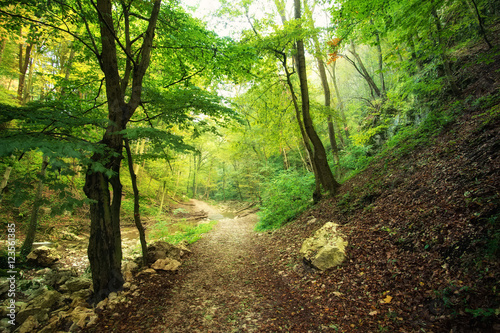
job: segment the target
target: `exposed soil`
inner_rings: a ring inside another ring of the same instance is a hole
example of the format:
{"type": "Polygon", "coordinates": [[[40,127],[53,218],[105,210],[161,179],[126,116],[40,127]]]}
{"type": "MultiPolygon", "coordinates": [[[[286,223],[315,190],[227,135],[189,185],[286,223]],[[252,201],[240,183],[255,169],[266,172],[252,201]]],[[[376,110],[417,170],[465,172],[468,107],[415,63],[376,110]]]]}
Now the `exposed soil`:
{"type": "MultiPolygon", "coordinates": [[[[139,277],[140,295],[110,312],[104,312],[98,325],[88,330],[92,332],[144,332],[146,327],[148,332],[256,332],[282,330],[300,331],[311,325],[312,312],[303,306],[307,303],[300,293],[293,292],[282,280],[283,272],[276,273],[265,256],[270,239],[268,234],[258,234],[253,231],[257,218],[254,213],[244,217],[231,219],[227,218],[221,219],[213,230],[192,246],[193,253],[177,273],[158,272],[156,275],[139,277]]],[[[203,202],[193,200],[196,210],[206,211],[209,215],[221,215],[217,210],[203,202]]]]}

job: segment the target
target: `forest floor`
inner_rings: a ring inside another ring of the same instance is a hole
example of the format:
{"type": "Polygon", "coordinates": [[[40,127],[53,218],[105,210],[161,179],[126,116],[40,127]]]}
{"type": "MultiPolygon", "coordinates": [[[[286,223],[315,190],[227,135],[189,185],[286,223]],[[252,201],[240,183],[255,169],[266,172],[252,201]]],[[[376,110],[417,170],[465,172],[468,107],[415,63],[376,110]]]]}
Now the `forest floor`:
{"type": "MultiPolygon", "coordinates": [[[[98,324],[87,332],[429,332],[500,332],[500,79],[500,60],[474,68],[474,77],[469,80],[467,94],[475,97],[451,106],[449,112],[458,115],[437,134],[418,141],[409,137],[373,161],[367,169],[345,183],[336,196],[322,201],[280,229],[264,233],[255,232],[256,215],[219,220],[214,229],[189,248],[193,251],[177,272],[158,272],[153,275],[141,275],[138,279],[140,295],[110,311],[100,312],[98,324]],[[315,271],[303,265],[299,252],[302,242],[327,221],[337,222],[348,240],[347,259],[342,265],[324,272],[315,271]]],[[[194,210],[214,210],[203,203],[197,201],[194,210]]]]}
{"type": "MultiPolygon", "coordinates": [[[[309,310],[302,307],[303,302],[302,295],[293,292],[282,279],[283,272],[275,273],[273,265],[265,255],[270,249],[270,235],[253,232],[257,217],[254,213],[244,217],[224,218],[219,221],[213,230],[191,246],[192,254],[176,273],[159,271],[153,276],[144,275],[140,277],[140,296],[135,297],[130,304],[123,304],[112,312],[102,314],[99,324],[89,330],[96,332],[263,332],[268,332],[308,326],[313,314],[309,310]]],[[[219,215],[219,211],[203,202],[192,199],[194,211],[204,211],[211,215],[219,215]]]]}

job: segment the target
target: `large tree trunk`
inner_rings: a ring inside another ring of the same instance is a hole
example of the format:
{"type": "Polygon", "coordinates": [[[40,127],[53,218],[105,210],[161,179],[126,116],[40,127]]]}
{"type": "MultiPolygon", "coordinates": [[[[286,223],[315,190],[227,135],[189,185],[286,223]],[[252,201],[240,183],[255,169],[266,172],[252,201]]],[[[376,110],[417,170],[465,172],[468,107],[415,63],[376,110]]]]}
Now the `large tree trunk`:
{"type": "Polygon", "coordinates": [[[113,6],[111,0],[97,0],[96,8],[99,13],[101,41],[102,49],[100,53],[99,62],[105,77],[109,125],[105,132],[100,144],[105,147],[105,152],[95,152],[91,159],[92,163],[87,172],[84,190],[88,198],[92,200],[90,208],[91,229],[88,250],[88,254],[92,275],[94,293],[93,301],[98,302],[106,298],[109,293],[121,289],[124,281],[121,271],[121,263],[122,257],[120,227],[120,212],[122,189],[119,177],[123,146],[123,135],[117,133],[126,129],[126,125],[141,102],[142,86],[143,79],[150,62],[150,58],[155,29],[160,9],[161,1],[155,0],[152,4],[152,9],[147,28],[143,35],[143,41],[139,52],[140,58],[135,64],[133,73],[125,73],[132,76],[131,93],[126,104],[125,95],[126,90],[122,85],[123,81],[129,83],[129,77],[120,78],[116,42],[115,23],[113,19],[113,6]],[[91,167],[95,163],[100,163],[108,170],[98,171],[91,167]],[[110,185],[114,193],[110,194],[110,185]]]}
{"type": "MultiPolygon", "coordinates": [[[[310,140],[306,132],[303,122],[301,112],[293,84],[291,78],[292,73],[289,72],[287,65],[287,59],[286,54],[281,54],[283,58],[282,60],[282,64],[286,74],[287,82],[296,114],[296,116],[303,141],[303,144],[305,148],[310,166],[306,163],[306,169],[312,169],[315,177],[315,189],[313,194],[313,198],[315,203],[319,201],[322,197],[321,190],[321,184],[320,179],[317,168],[312,158],[313,154],[313,150],[311,146],[310,140]]],[[[283,0],[275,0],[275,4],[278,11],[282,20],[283,24],[286,24],[287,20],[285,12],[285,4],[283,0]]],[[[297,66],[297,55],[294,56],[295,63],[297,66]]]]}
{"type": "Polygon", "coordinates": [[[310,140],[306,132],[303,122],[300,108],[295,91],[291,78],[292,73],[289,72],[287,65],[287,59],[285,54],[281,54],[283,55],[282,64],[286,74],[287,84],[289,89],[296,114],[296,118],[298,123],[303,143],[307,153],[308,159],[311,163],[311,167],[315,177],[315,189],[313,195],[315,203],[321,199],[321,184],[319,174],[313,159],[313,150],[311,146],[310,140]]]}
{"type": "MultiPolygon", "coordinates": [[[[300,39],[296,41],[297,55],[297,63],[300,86],[302,102],[302,115],[304,128],[309,138],[313,148],[313,162],[317,170],[317,175],[319,176],[320,182],[324,190],[328,191],[332,195],[336,194],[340,184],[336,182],[327,161],[326,152],[322,143],[314,128],[309,108],[310,108],[307,77],[304,45],[303,40],[300,39]]],[[[300,0],[295,0],[295,18],[300,20],[301,16],[301,9],[300,0]]]]}
{"type": "MultiPolygon", "coordinates": [[[[336,164],[339,160],[339,152],[337,143],[335,135],[335,132],[332,115],[333,111],[331,108],[331,93],[326,71],[326,66],[323,57],[322,52],[317,34],[312,37],[313,42],[315,57],[320,75],[321,83],[323,89],[324,97],[324,103],[326,110],[328,114],[327,121],[329,137],[332,153],[334,157],[336,164]]],[[[313,17],[312,12],[309,7],[306,0],[304,6],[305,12],[309,19],[311,23],[311,27],[314,29],[313,17]]]]}
{"type": "MultiPolygon", "coordinates": [[[[122,155],[122,135],[111,135],[108,130],[103,141],[108,150],[105,156],[110,156],[105,166],[113,174],[109,177],[108,173],[93,171],[90,167],[87,173],[84,190],[88,198],[92,200],[90,207],[91,228],[88,251],[88,255],[92,274],[94,293],[94,301],[99,302],[112,292],[120,290],[124,282],[121,271],[121,263],[122,257],[120,227],[120,211],[122,191],[122,186],[119,178],[122,155]],[[111,184],[113,192],[108,189],[111,184]]],[[[91,159],[95,162],[101,162],[107,158],[97,153],[91,159]]]]}
{"type": "Polygon", "coordinates": [[[38,215],[41,204],[43,189],[44,181],[48,164],[48,157],[43,155],[43,159],[36,192],[31,214],[29,226],[27,234],[20,251],[21,255],[25,257],[31,252],[32,246],[35,238],[38,221],[38,215]]]}

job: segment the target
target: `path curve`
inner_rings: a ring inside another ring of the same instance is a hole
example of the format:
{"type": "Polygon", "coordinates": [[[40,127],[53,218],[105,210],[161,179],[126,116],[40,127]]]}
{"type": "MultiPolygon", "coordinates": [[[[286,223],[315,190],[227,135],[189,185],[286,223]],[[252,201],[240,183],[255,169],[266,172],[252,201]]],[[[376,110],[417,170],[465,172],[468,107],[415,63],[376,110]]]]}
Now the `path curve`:
{"type": "MultiPolygon", "coordinates": [[[[254,214],[245,217],[232,219],[226,218],[220,219],[213,230],[192,246],[193,255],[179,274],[184,274],[181,284],[174,286],[171,302],[174,308],[166,314],[167,320],[165,324],[152,329],[151,332],[197,332],[222,331],[227,332],[236,331],[255,332],[261,319],[258,306],[264,298],[255,291],[253,278],[255,272],[251,272],[256,264],[258,245],[256,241],[257,235],[253,230],[257,218],[254,214]]],[[[218,210],[202,201],[193,200],[196,210],[204,210],[211,216],[223,216],[218,210]]]]}
{"type": "MultiPolygon", "coordinates": [[[[228,218],[220,218],[212,231],[190,246],[192,252],[177,272],[167,272],[159,271],[153,275],[140,275],[134,283],[140,287],[134,292],[135,296],[125,303],[112,310],[108,309],[101,313],[97,325],[85,331],[90,332],[170,333],[182,332],[329,332],[329,328],[313,323],[320,317],[312,312],[317,305],[311,305],[309,295],[304,293],[291,284],[285,273],[274,270],[276,256],[270,255],[276,251],[268,234],[255,232],[254,227],[258,219],[254,213],[244,217],[228,218]]],[[[192,200],[193,210],[198,211],[203,210],[211,216],[223,216],[217,209],[201,201],[192,200]]]]}

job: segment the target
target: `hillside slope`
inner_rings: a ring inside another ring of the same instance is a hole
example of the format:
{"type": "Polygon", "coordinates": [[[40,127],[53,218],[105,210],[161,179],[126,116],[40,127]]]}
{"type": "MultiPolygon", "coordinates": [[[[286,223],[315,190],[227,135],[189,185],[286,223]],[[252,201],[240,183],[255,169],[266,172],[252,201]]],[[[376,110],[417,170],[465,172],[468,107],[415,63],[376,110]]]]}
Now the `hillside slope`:
{"type": "Polygon", "coordinates": [[[281,275],[286,284],[311,301],[303,307],[322,307],[321,322],[333,332],[500,332],[500,132],[499,56],[489,53],[495,61],[465,68],[462,73],[463,88],[468,97],[451,104],[442,114],[454,115],[452,121],[435,119],[434,125],[446,123],[435,136],[429,133],[436,130],[431,126],[415,135],[409,135],[379,157],[363,172],[344,184],[338,196],[323,201],[288,225],[274,232],[265,256],[269,262],[277,262],[276,273],[281,275]],[[339,223],[349,242],[347,260],[341,266],[322,273],[312,272],[298,262],[300,246],[303,240],[328,221],[339,223]]]}

